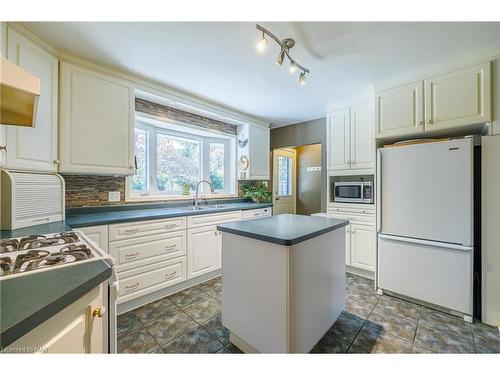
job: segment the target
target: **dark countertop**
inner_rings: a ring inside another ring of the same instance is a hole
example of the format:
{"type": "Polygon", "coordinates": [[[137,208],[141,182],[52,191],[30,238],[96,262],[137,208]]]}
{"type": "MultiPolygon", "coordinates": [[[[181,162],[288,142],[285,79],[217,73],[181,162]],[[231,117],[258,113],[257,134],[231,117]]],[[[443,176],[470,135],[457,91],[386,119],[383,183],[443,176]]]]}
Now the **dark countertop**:
{"type": "Polygon", "coordinates": [[[0,350],[6,347],[90,291],[98,285],[106,281],[112,274],[110,266],[103,260],[52,269],[49,271],[35,272],[18,277],[11,278],[0,281],[0,350]]]}
{"type": "MultiPolygon", "coordinates": [[[[66,218],[66,223],[69,227],[74,228],[109,224],[116,223],[168,218],[176,217],[208,214],[231,211],[258,209],[261,208],[272,207],[272,203],[259,203],[237,201],[225,203],[209,202],[209,205],[216,204],[221,207],[213,208],[206,207],[196,211],[185,210],[186,205],[182,206],[151,205],[151,208],[147,205],[143,205],[136,207],[131,207],[117,206],[114,210],[111,206],[104,209],[94,208],[96,209],[74,209],[67,213],[66,218]]],[[[205,207],[201,203],[199,207],[205,207]]]]}
{"type": "Polygon", "coordinates": [[[285,214],[253,220],[233,222],[218,225],[218,230],[225,232],[285,246],[291,246],[326,233],[348,225],[348,220],[300,215],[285,214]]]}

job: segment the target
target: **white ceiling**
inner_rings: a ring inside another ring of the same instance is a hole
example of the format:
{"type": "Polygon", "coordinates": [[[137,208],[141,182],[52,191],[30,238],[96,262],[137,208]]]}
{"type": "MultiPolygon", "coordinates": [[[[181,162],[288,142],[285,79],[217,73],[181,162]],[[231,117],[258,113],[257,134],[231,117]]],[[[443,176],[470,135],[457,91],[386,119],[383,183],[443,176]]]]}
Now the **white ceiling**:
{"type": "Polygon", "coordinates": [[[43,23],[26,23],[29,27],[60,49],[81,57],[136,73],[266,120],[277,126],[308,120],[324,116],[325,106],[331,103],[367,95],[372,85],[408,71],[414,71],[430,65],[467,58],[500,47],[500,23],[371,23],[351,22],[259,23],[281,38],[292,37],[297,43],[290,53],[298,62],[311,69],[305,86],[298,86],[298,74],[291,76],[287,70],[288,66],[279,67],[274,62],[279,51],[278,46],[270,40],[266,52],[260,56],[255,50],[255,43],[260,36],[253,23],[199,23],[150,23],[142,22],[70,23],[47,22],[43,23]]]}

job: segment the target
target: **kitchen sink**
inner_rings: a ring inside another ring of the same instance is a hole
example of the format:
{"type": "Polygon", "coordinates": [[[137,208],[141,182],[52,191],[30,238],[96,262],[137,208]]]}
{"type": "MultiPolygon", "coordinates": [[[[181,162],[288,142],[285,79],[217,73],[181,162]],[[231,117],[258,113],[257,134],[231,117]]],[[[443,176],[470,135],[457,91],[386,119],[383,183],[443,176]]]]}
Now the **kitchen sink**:
{"type": "Polygon", "coordinates": [[[193,205],[194,206],[190,206],[182,207],[180,209],[188,211],[198,211],[212,209],[216,209],[226,207],[223,205],[201,205],[197,207],[193,205]]]}

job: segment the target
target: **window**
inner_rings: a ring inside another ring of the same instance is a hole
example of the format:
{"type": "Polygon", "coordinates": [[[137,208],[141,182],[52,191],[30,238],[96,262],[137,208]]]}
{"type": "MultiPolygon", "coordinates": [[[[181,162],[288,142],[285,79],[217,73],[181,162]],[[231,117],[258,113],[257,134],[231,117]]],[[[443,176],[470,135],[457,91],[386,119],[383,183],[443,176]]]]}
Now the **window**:
{"type": "MultiPolygon", "coordinates": [[[[234,194],[236,183],[230,179],[235,177],[235,160],[234,156],[235,144],[235,138],[230,136],[216,136],[205,131],[162,123],[158,126],[145,120],[137,120],[135,131],[135,158],[136,170],[134,175],[129,178],[128,188],[129,192],[128,196],[133,198],[148,197],[161,199],[167,197],[194,195],[196,184],[202,180],[208,180],[211,184],[215,194],[234,194]]],[[[210,189],[207,184],[200,184],[200,190],[204,195],[211,194],[210,189]]]]}
{"type": "Polygon", "coordinates": [[[292,196],[292,159],[288,157],[282,156],[278,156],[278,196],[292,196]]]}

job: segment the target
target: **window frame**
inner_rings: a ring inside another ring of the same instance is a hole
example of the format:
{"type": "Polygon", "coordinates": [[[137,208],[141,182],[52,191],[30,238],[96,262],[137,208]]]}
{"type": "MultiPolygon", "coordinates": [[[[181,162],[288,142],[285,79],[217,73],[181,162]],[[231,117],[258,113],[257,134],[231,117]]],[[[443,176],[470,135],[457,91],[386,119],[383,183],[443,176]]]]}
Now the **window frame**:
{"type": "MultiPolygon", "coordinates": [[[[201,184],[199,188],[199,193],[204,197],[211,198],[234,197],[238,196],[237,189],[236,150],[236,136],[226,135],[218,136],[212,133],[200,131],[208,135],[196,135],[191,133],[195,131],[191,126],[186,132],[165,128],[170,125],[176,127],[180,124],[176,122],[168,123],[164,123],[164,127],[149,123],[148,119],[136,118],[134,132],[136,127],[146,132],[146,189],[140,192],[132,190],[132,176],[127,177],[126,181],[125,196],[125,201],[146,201],[185,200],[194,198],[195,194],[191,191],[189,195],[177,194],[172,194],[172,192],[163,192],[158,190],[157,181],[157,150],[158,134],[164,134],[176,138],[182,138],[196,141],[200,143],[200,168],[201,180],[206,180],[210,181],[210,145],[215,143],[224,145],[224,191],[220,191],[212,193],[207,184],[201,184]],[[230,144],[232,139],[234,145],[230,144]]],[[[135,141],[134,143],[134,154],[135,152],[135,141]]]]}

